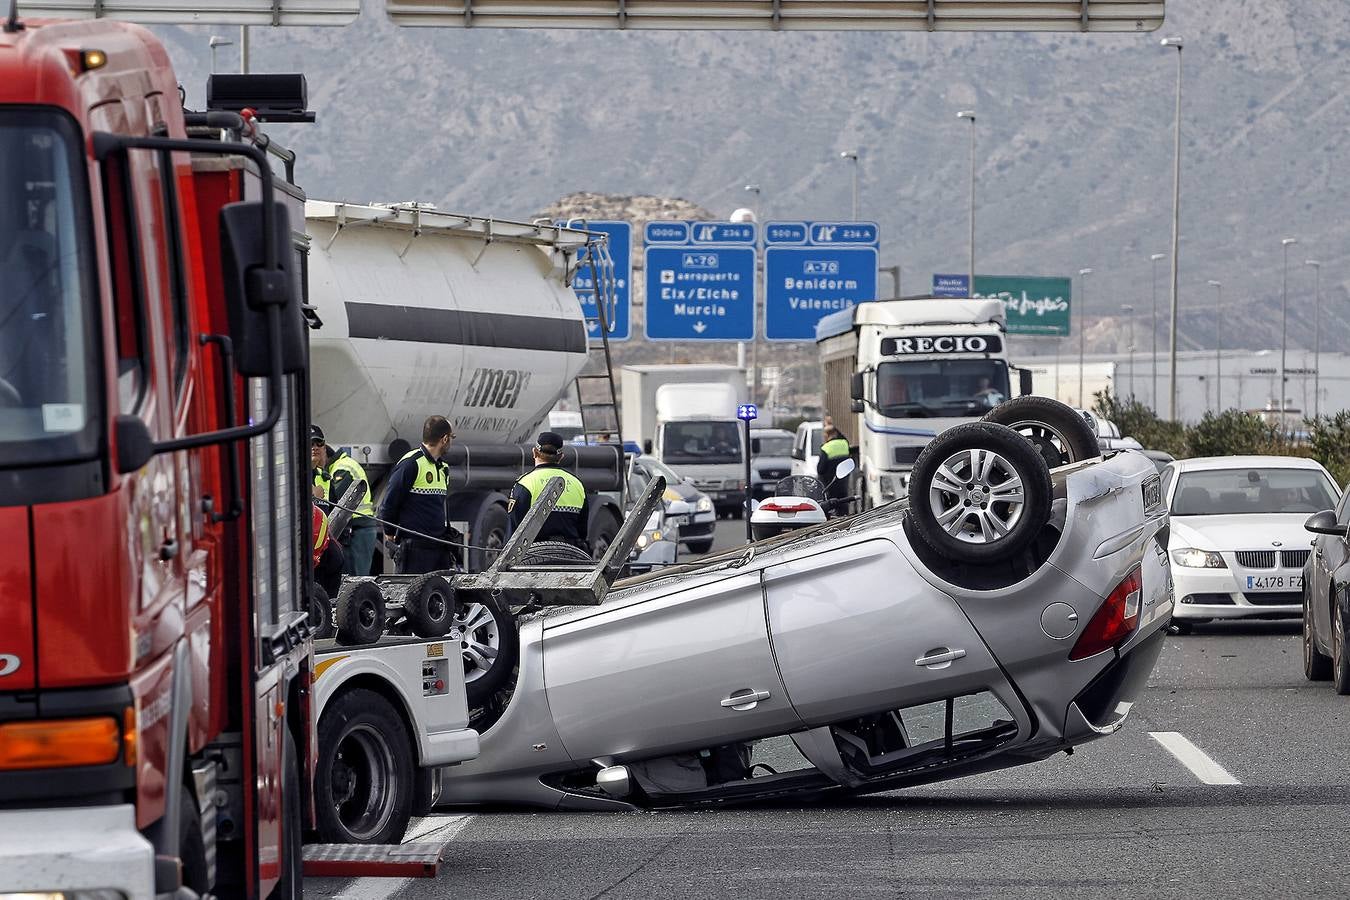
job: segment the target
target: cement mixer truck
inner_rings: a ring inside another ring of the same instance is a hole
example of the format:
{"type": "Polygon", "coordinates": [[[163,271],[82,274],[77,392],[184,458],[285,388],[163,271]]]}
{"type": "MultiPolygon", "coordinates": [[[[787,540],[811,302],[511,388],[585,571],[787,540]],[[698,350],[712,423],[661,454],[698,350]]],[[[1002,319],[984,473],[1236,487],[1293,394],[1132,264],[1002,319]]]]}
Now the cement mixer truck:
{"type": "MultiPolygon", "coordinates": [[[[425,417],[438,413],[450,419],[457,436],[447,458],[451,468],[449,520],[468,536],[468,568],[480,572],[506,538],[509,487],[533,462],[529,451],[545,417],[587,364],[589,348],[586,322],[568,272],[590,238],[584,231],[446,213],[421,204],[363,205],[310,200],[306,205],[309,301],[318,324],[311,334],[312,419],[323,427],[331,445],[345,449],[366,468],[377,498],[390,467],[419,443],[425,417]]],[[[565,462],[591,491],[589,538],[595,551],[609,545],[622,521],[621,496],[597,493],[622,491],[625,460],[618,445],[568,446],[565,462]]]]}

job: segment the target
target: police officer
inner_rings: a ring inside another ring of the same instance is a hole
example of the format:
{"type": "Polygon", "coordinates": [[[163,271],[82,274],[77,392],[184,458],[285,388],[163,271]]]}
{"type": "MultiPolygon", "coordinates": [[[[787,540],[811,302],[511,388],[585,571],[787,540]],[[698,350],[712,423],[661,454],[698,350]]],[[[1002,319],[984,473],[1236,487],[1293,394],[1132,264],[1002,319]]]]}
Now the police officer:
{"type": "MultiPolygon", "coordinates": [[[[452,428],[444,416],[434,415],[425,420],[421,447],[404,455],[391,472],[387,489],[379,508],[379,519],[442,540],[449,540],[450,533],[446,520],[446,503],[448,487],[447,465],[442,458],[453,440],[452,428]]],[[[398,550],[397,570],[401,574],[419,574],[453,568],[453,548],[445,544],[407,533],[390,530],[386,532],[386,539],[397,542],[398,550]]]]}
{"type": "Polygon", "coordinates": [[[588,551],[587,536],[588,502],[584,487],[576,476],[560,467],[564,439],[555,432],[539,433],[533,452],[534,468],[520,477],[512,489],[508,506],[510,529],[513,533],[526,515],[535,499],[554,476],[564,480],[564,490],[536,537],[540,541],[562,541],[588,551]]]}
{"type": "Polygon", "coordinates": [[[835,471],[839,463],[850,456],[851,449],[847,440],[838,429],[831,425],[824,428],[822,435],[824,441],[819,452],[817,466],[817,476],[826,486],[827,498],[836,499],[848,496],[848,487],[846,479],[835,480],[835,471]]]}
{"type": "Polygon", "coordinates": [[[375,509],[370,497],[370,483],[364,470],[345,450],[336,450],[326,444],[324,432],[317,424],[311,427],[312,462],[314,469],[314,498],[331,508],[331,504],[339,503],[352,484],[364,482],[368,489],[356,506],[345,534],[340,536],[346,557],[343,573],[350,575],[369,575],[379,533],[374,518],[375,509]]]}

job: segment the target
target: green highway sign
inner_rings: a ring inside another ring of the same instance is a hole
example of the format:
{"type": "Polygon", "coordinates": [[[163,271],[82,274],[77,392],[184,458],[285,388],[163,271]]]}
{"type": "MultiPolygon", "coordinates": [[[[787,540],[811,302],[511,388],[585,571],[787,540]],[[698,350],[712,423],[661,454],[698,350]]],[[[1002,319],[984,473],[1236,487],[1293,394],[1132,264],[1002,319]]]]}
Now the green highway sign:
{"type": "Polygon", "coordinates": [[[976,274],[974,295],[978,298],[996,298],[1003,302],[1007,319],[1007,329],[1010,334],[1053,336],[1066,337],[1070,332],[1071,279],[1066,277],[990,276],[976,274]]]}

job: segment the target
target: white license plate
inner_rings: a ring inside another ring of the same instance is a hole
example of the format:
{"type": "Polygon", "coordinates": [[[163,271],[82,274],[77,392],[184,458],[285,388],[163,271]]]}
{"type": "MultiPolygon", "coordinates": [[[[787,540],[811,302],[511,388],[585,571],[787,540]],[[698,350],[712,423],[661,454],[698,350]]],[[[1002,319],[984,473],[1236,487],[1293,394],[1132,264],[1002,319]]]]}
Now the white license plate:
{"type": "Polygon", "coordinates": [[[1302,575],[1284,575],[1254,576],[1248,575],[1246,579],[1246,585],[1245,590],[1251,592],[1272,591],[1276,592],[1283,591],[1302,591],[1303,579],[1302,575]]]}

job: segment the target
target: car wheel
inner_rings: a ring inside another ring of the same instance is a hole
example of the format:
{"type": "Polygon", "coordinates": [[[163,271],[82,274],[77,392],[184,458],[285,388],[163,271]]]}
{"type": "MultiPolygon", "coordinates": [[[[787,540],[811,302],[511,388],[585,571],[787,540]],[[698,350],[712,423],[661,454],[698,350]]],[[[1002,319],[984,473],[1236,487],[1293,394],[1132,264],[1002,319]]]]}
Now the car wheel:
{"type": "Polygon", "coordinates": [[[971,563],[987,563],[1009,558],[1027,547],[1049,520],[1052,489],[1047,463],[1019,433],[996,423],[976,422],[955,427],[936,436],[917,458],[909,483],[909,516],[920,537],[934,550],[950,559],[971,563]]]}
{"type": "Polygon", "coordinates": [[[377,584],[371,581],[360,580],[344,582],[336,604],[337,638],[340,643],[348,645],[362,645],[375,643],[383,634],[386,618],[386,611],[383,595],[377,584]]]}
{"type": "Polygon", "coordinates": [[[1304,674],[1307,680],[1316,682],[1330,680],[1332,673],[1332,659],[1320,651],[1316,645],[1314,630],[1313,612],[1308,595],[1305,591],[1303,599],[1302,641],[1304,674]]]}
{"type": "Polygon", "coordinates": [[[315,639],[325,639],[332,638],[336,632],[333,622],[333,605],[326,591],[322,586],[316,582],[311,584],[311,590],[309,610],[309,622],[315,639]]]}
{"type": "Polygon", "coordinates": [[[318,727],[319,753],[315,787],[318,829],[321,840],[334,843],[386,844],[399,842],[405,833],[413,805],[414,751],[402,718],[385,697],[371,690],[354,689],[334,700],[323,713],[318,727]]]}
{"type": "Polygon", "coordinates": [[[1332,621],[1332,672],[1334,689],[1338,695],[1350,695],[1350,650],[1346,644],[1347,618],[1350,618],[1350,609],[1338,602],[1333,610],[1332,621]]]}
{"type": "Polygon", "coordinates": [[[588,529],[591,554],[594,559],[598,559],[602,557],[616,536],[619,528],[619,524],[613,513],[608,510],[600,510],[596,514],[588,529]]]}
{"type": "Polygon", "coordinates": [[[444,636],[450,631],[454,608],[454,595],[452,585],[441,575],[427,574],[419,577],[409,585],[404,602],[404,614],[413,633],[422,638],[436,638],[444,636]]]}
{"type": "Polygon", "coordinates": [[[986,414],[981,420],[1010,427],[1031,442],[1050,468],[1056,467],[1100,456],[1101,452],[1097,436],[1093,429],[1077,411],[1065,404],[1050,398],[1035,396],[1024,396],[1007,401],[986,414]]]}
{"type": "Polygon", "coordinates": [[[460,643],[469,709],[480,707],[507,683],[516,664],[519,650],[516,625],[508,610],[493,597],[481,596],[456,606],[449,638],[460,643]]]}
{"type": "Polygon", "coordinates": [[[711,551],[713,544],[712,540],[704,541],[689,541],[686,545],[690,552],[696,554],[706,554],[711,551]]]}

